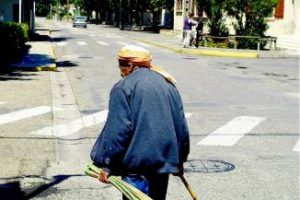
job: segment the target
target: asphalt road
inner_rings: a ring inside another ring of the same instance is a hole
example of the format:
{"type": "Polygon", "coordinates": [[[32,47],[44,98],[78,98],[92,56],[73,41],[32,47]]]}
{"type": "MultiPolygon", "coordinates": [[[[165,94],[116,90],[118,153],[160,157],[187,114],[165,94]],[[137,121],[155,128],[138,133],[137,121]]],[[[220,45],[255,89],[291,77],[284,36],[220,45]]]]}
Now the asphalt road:
{"type": "MultiPolygon", "coordinates": [[[[204,200],[217,199],[235,200],[248,199],[265,200],[269,199],[294,200],[299,199],[299,153],[300,149],[299,132],[299,62],[298,58],[256,59],[244,59],[196,56],[177,54],[165,49],[138,42],[136,38],[143,37],[146,33],[123,31],[108,26],[88,24],[88,28],[72,28],[71,22],[62,22],[54,21],[49,24],[58,66],[60,73],[51,74],[52,100],[52,106],[64,107],[67,111],[62,114],[54,111],[54,126],[66,124],[68,128],[54,130],[60,130],[61,134],[54,135],[55,143],[52,147],[51,156],[55,155],[45,172],[44,181],[47,187],[32,195],[33,199],[117,199],[121,196],[113,187],[101,184],[90,178],[82,175],[83,166],[90,159],[88,154],[93,143],[104,124],[110,90],[114,83],[120,79],[116,55],[119,48],[126,44],[132,44],[145,47],[153,53],[153,63],[164,68],[177,79],[177,86],[181,94],[188,121],[191,137],[191,150],[189,161],[185,164],[186,176],[199,198],[204,200]],[[84,129],[77,128],[77,119],[81,119],[84,129]],[[64,94],[61,99],[55,95],[61,96],[62,89],[64,94]],[[56,89],[55,85],[63,85],[56,89]],[[66,101],[73,105],[66,105],[66,101]]],[[[171,176],[167,199],[191,199],[180,180],[171,176]]],[[[40,132],[40,137],[48,137],[47,132],[40,132]]],[[[153,40],[158,40],[153,33],[153,40]]]]}

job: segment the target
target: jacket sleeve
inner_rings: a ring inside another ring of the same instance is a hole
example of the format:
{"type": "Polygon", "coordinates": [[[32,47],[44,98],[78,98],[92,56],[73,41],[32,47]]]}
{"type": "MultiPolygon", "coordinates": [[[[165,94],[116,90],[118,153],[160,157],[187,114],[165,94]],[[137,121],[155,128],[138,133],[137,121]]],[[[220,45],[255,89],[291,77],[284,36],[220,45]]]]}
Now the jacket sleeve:
{"type": "Polygon", "coordinates": [[[104,168],[111,172],[118,172],[122,167],[122,161],[132,136],[131,119],[131,113],[129,103],[129,99],[122,88],[114,87],[110,94],[109,106],[109,110],[107,120],[105,125],[92,149],[91,154],[91,158],[96,166],[104,168]]]}

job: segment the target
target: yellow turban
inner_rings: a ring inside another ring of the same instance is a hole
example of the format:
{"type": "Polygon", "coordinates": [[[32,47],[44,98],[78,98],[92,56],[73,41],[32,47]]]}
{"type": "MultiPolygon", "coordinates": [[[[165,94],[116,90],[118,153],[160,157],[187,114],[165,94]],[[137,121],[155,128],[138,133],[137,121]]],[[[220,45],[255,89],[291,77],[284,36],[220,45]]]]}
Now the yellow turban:
{"type": "Polygon", "coordinates": [[[150,67],[151,62],[152,58],[151,52],[141,47],[136,46],[132,45],[128,45],[123,47],[119,50],[118,57],[119,61],[125,63],[129,65],[137,66],[150,67]]]}
{"type": "Polygon", "coordinates": [[[171,75],[161,68],[157,66],[152,65],[151,63],[152,59],[152,55],[151,52],[144,48],[132,45],[126,45],[119,50],[118,54],[118,58],[119,62],[122,67],[129,66],[133,67],[137,66],[142,67],[148,67],[153,71],[157,72],[158,73],[162,76],[169,82],[173,84],[177,83],[176,82],[175,78],[171,76],[171,75]]]}

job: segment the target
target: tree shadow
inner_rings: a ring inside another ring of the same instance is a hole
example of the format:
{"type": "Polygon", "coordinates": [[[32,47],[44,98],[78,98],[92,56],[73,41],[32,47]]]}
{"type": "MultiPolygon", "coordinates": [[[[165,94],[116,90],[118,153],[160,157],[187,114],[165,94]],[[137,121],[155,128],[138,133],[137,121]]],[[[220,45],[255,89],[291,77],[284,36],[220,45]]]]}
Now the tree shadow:
{"type": "Polygon", "coordinates": [[[24,72],[20,71],[8,70],[2,74],[0,72],[0,81],[4,81],[17,80],[24,81],[33,80],[33,78],[26,78],[28,77],[37,76],[35,75],[37,74],[24,72]]]}
{"type": "Polygon", "coordinates": [[[59,67],[75,67],[79,65],[73,62],[68,60],[66,61],[62,61],[56,62],[56,66],[59,67]]]}
{"type": "Polygon", "coordinates": [[[30,41],[34,42],[35,41],[50,41],[50,39],[51,39],[49,35],[43,35],[38,33],[34,33],[30,35],[30,41]]]}
{"type": "Polygon", "coordinates": [[[86,176],[81,174],[76,174],[78,175],[57,175],[52,177],[51,182],[44,184],[40,185],[37,187],[29,189],[32,192],[26,193],[26,192],[22,190],[21,185],[19,181],[14,181],[9,183],[1,184],[0,185],[0,199],[7,200],[27,200],[37,196],[41,194],[51,188],[51,187],[64,181],[71,177],[82,176],[86,176]]]}
{"type": "Polygon", "coordinates": [[[74,37],[52,37],[51,40],[51,42],[60,42],[65,41],[69,39],[72,39],[74,37]]]}

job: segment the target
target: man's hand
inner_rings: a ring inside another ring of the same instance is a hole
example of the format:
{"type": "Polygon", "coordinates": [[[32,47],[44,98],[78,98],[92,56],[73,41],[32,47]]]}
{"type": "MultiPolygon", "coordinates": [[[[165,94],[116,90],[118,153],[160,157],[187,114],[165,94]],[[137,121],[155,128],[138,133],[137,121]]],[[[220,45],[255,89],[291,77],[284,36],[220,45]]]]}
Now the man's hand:
{"type": "Polygon", "coordinates": [[[178,169],[178,173],[175,173],[172,175],[177,176],[183,176],[184,172],[184,170],[183,163],[181,163],[180,165],[179,163],[178,169]]]}
{"type": "Polygon", "coordinates": [[[98,177],[98,180],[102,182],[103,183],[109,183],[108,176],[109,178],[109,173],[104,170],[101,170],[101,171],[98,177]]]}

